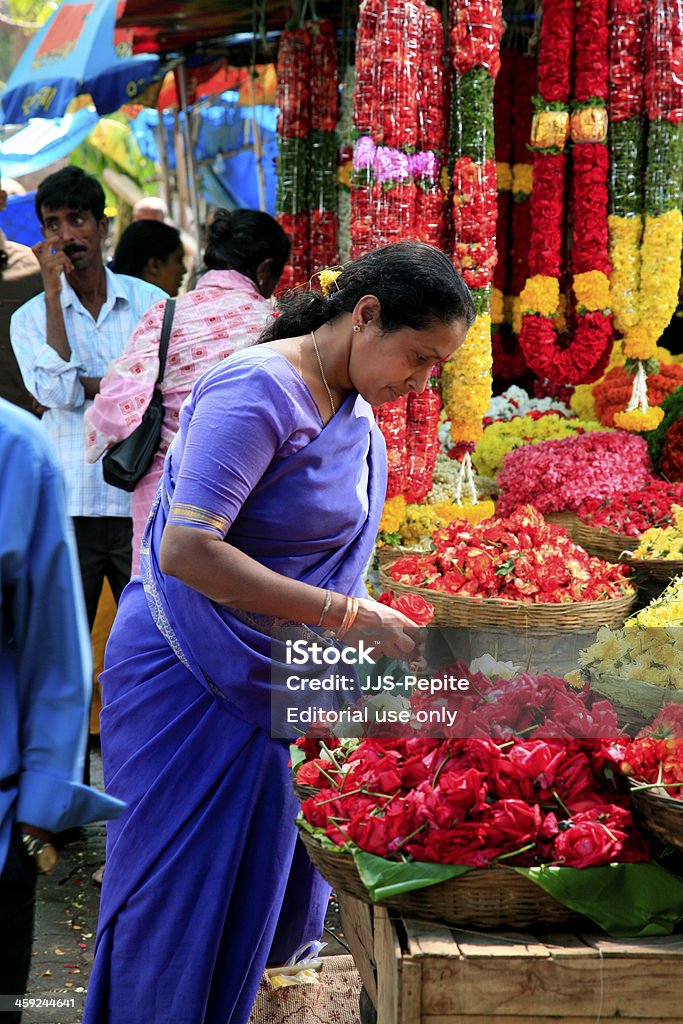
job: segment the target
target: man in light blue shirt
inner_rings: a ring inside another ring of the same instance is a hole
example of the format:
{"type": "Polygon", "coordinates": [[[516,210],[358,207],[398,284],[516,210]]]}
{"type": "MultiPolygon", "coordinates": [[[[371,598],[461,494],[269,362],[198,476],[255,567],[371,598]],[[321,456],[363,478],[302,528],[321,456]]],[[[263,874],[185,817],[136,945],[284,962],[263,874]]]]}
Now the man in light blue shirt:
{"type": "Polygon", "coordinates": [[[100,380],[112,359],[120,354],[145,311],[166,294],[142,280],[114,274],[103,266],[102,247],[109,226],[104,213],[105,195],[98,181],[76,167],[67,167],[45,178],[36,192],[36,208],[45,240],[33,247],[40,266],[45,291],[15,311],[10,324],[11,342],[27,389],[46,410],[41,422],[64,473],[67,492],[67,512],[73,519],[88,619],[92,628],[105,576],[117,601],[130,576],[131,542],[130,494],[104,483],[101,463],[87,464],[85,457],[84,412],[99,389],[100,380]]]}
{"type": "MultiPolygon", "coordinates": [[[[57,857],[50,840],[53,833],[85,822],[119,816],[125,805],[81,784],[91,683],[92,657],[71,530],[65,513],[63,483],[39,420],[0,398],[0,996],[21,996],[25,991],[32,947],[35,880],[37,871],[48,871],[57,857]]],[[[19,1020],[20,1014],[9,1013],[1,1019],[19,1020]]]]}

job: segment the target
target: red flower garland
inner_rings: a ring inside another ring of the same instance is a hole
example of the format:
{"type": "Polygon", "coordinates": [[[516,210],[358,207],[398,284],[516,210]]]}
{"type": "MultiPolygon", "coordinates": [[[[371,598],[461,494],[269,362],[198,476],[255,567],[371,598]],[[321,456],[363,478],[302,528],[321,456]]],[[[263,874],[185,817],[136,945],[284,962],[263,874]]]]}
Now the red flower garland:
{"type": "MultiPolygon", "coordinates": [[[[571,68],[570,58],[576,17],[576,44],[574,54],[575,102],[580,106],[592,105],[607,95],[607,0],[585,0],[575,9],[574,0],[557,0],[546,8],[542,21],[539,67],[539,94],[545,104],[568,104],[571,68]]],[[[611,313],[579,307],[576,312],[572,341],[564,348],[559,344],[553,318],[532,311],[524,315],[520,342],[529,367],[540,376],[559,383],[585,383],[598,379],[608,363],[613,338],[611,313]]],[[[607,250],[608,154],[603,143],[578,141],[573,150],[573,178],[574,230],[572,252],[572,271],[575,276],[596,270],[608,275],[611,266],[607,250]]],[[[564,153],[537,152],[534,161],[534,185],[532,195],[532,237],[529,261],[530,275],[558,279],[561,273],[563,212],[566,160],[564,153]]]]}
{"type": "Polygon", "coordinates": [[[411,393],[408,397],[406,447],[407,458],[405,498],[409,503],[420,503],[425,500],[433,485],[433,473],[440,447],[438,433],[439,419],[442,403],[437,389],[428,386],[422,394],[411,393]]]}

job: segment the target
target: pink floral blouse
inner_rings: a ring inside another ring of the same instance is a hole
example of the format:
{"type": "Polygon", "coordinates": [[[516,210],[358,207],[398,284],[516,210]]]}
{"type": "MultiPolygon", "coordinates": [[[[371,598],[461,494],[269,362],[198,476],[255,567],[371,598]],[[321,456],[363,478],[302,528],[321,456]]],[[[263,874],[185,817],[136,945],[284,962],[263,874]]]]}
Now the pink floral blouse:
{"type": "MultiPolygon", "coordinates": [[[[212,270],[202,276],[198,288],[177,299],[161,391],[165,409],[160,448],[148,473],[138,485],[133,495],[133,573],[137,572],[139,564],[139,545],[146,520],[161,474],[165,454],[177,431],[180,407],[197,380],[205,371],[233,353],[256,342],[272,310],[270,303],[261,296],[253,282],[238,272],[212,270]]],[[[99,393],[85,414],[86,459],[94,463],[108,448],[129,436],[139,424],[152,398],[159,367],[159,345],[165,302],[157,302],[143,317],[121,355],[110,363],[100,385],[99,393]]]]}

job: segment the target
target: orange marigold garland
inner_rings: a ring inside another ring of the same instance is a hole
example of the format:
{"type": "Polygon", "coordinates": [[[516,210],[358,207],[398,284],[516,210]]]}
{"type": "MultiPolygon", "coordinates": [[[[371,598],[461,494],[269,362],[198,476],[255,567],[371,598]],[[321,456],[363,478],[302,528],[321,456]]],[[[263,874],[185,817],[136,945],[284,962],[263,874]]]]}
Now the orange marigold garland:
{"type": "Polygon", "coordinates": [[[586,0],[577,6],[573,0],[556,0],[544,8],[539,53],[537,112],[532,130],[532,142],[535,148],[532,199],[532,231],[528,280],[520,298],[523,315],[520,343],[529,367],[540,377],[559,383],[583,384],[599,378],[608,362],[613,338],[607,273],[611,267],[607,250],[607,190],[608,156],[605,144],[607,123],[605,100],[607,89],[607,0],[586,0]],[[574,144],[572,192],[573,212],[572,272],[575,307],[571,323],[571,341],[562,348],[556,325],[560,312],[560,283],[564,218],[563,200],[567,159],[564,149],[570,133],[574,144]],[[570,117],[570,73],[574,70],[574,95],[570,117]]]}

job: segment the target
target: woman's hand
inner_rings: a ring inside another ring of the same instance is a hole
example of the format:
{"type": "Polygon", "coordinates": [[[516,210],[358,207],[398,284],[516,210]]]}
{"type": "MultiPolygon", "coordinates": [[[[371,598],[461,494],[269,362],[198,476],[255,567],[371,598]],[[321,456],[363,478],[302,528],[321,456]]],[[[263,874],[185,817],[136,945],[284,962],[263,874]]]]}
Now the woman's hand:
{"type": "Polygon", "coordinates": [[[344,637],[343,642],[349,646],[357,647],[363,640],[366,647],[374,645],[377,657],[384,656],[396,659],[411,664],[420,662],[422,658],[422,643],[424,636],[424,630],[398,611],[371,599],[358,599],[358,613],[353,626],[344,637]]]}

